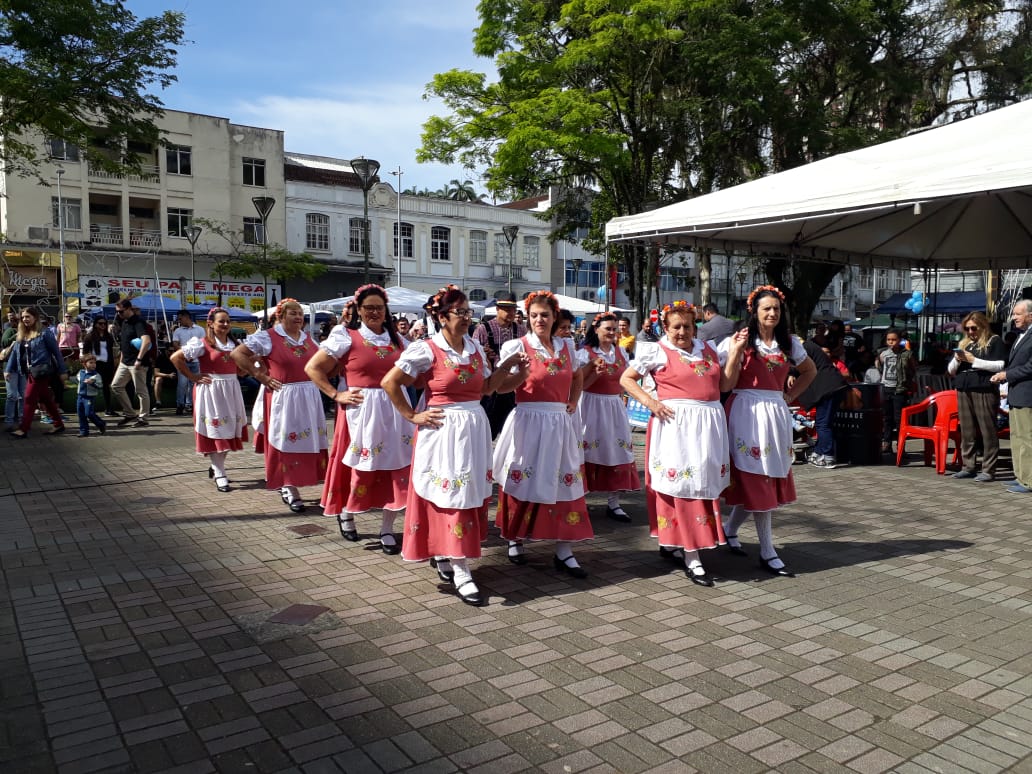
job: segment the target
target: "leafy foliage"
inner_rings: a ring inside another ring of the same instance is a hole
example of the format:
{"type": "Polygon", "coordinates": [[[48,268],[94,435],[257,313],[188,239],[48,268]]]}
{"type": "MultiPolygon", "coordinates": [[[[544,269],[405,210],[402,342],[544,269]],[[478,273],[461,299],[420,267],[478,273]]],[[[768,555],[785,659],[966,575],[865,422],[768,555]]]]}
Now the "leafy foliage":
{"type": "Polygon", "coordinates": [[[78,146],[92,164],[114,172],[137,171],[141,161],[134,155],[113,158],[94,144],[96,127],[104,127],[104,138],[120,147],[130,140],[153,145],[161,140],[153,119],[161,115],[162,101],[146,91],[154,85],[164,89],[176,80],[172,72],[176,64],[177,48],[183,41],[184,14],[169,11],[155,17],[139,19],[119,0],[0,0],[0,135],[5,140],[0,147],[0,162],[6,171],[26,175],[37,174],[40,158],[33,134],[39,133],[78,146]]]}

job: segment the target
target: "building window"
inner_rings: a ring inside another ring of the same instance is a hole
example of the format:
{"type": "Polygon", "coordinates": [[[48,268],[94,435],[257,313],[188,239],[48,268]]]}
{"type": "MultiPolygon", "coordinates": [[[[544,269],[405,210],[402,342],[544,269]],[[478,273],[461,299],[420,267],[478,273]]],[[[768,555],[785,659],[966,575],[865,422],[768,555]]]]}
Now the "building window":
{"type": "Polygon", "coordinates": [[[469,259],[470,263],[481,264],[487,263],[487,231],[474,230],[470,232],[470,248],[469,259]]]}
{"type": "Polygon", "coordinates": [[[264,233],[260,217],[248,216],[243,217],[243,238],[244,244],[255,245],[260,245],[264,243],[264,233]]]}
{"type": "Polygon", "coordinates": [[[306,216],[306,248],[312,250],[325,251],[329,251],[330,247],[329,230],[329,216],[317,213],[308,213],[306,216]]]}
{"type": "MultiPolygon", "coordinates": [[[[82,211],[80,199],[76,199],[62,198],[61,203],[63,210],[63,227],[66,229],[77,230],[81,230],[82,226],[82,211]]],[[[52,225],[56,228],[60,228],[59,217],[58,201],[57,197],[52,197],[52,225]]]]}
{"type": "Polygon", "coordinates": [[[186,238],[186,229],[190,226],[192,219],[192,209],[175,208],[169,207],[167,210],[167,231],[169,236],[186,238]]]}
{"type": "Polygon", "coordinates": [[[872,289],[872,268],[858,268],[857,286],[861,289],[872,289]]]}
{"type": "MultiPolygon", "coordinates": [[[[486,291],[480,288],[474,288],[469,291],[468,298],[471,302],[481,302],[487,300],[487,295],[486,291]]],[[[486,242],[486,232],[485,234],[485,244],[486,242]]]]}
{"type": "Polygon", "coordinates": [[[365,255],[366,228],[365,227],[366,222],[361,218],[350,218],[349,223],[349,252],[353,254],[365,255]]]}
{"type": "Polygon", "coordinates": [[[539,252],[540,238],[536,236],[525,236],[523,239],[523,248],[524,264],[529,267],[534,268],[539,268],[539,252]]]}
{"type": "Polygon", "coordinates": [[[54,160],[62,160],[79,162],[80,156],[78,147],[61,139],[51,138],[48,142],[50,158],[54,160]]]}
{"type": "MultiPolygon", "coordinates": [[[[401,235],[402,239],[400,257],[407,258],[413,258],[414,252],[413,228],[412,224],[403,222],[401,225],[401,235]]],[[[398,223],[394,222],[394,247],[395,255],[399,256],[398,235],[398,223]]]]}
{"type": "Polygon", "coordinates": [[[249,186],[253,186],[264,187],[266,184],[265,179],[265,159],[243,157],[243,184],[249,186]]]}
{"type": "Polygon", "coordinates": [[[431,260],[440,261],[450,261],[450,229],[446,227],[436,226],[431,228],[431,260]]]}
{"type": "Polygon", "coordinates": [[[172,146],[166,149],[166,170],[168,174],[184,175],[188,176],[192,175],[191,158],[192,149],[188,146],[172,146]]]}
{"type": "MultiPolygon", "coordinates": [[[[496,264],[508,264],[510,261],[510,247],[503,233],[496,233],[494,236],[494,251],[496,264]]],[[[515,243],[514,241],[512,255],[515,256],[515,243]]]]}

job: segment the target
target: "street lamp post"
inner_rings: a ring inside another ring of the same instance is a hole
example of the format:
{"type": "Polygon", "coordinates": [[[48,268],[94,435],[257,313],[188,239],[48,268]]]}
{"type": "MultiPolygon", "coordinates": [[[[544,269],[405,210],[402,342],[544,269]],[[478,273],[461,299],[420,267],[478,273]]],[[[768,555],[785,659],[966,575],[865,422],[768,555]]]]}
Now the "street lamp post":
{"type": "Polygon", "coordinates": [[[268,285],[267,248],[268,244],[267,233],[267,220],[276,202],[275,198],[267,196],[252,197],[252,201],[261,219],[262,233],[263,276],[264,308],[264,322],[266,329],[268,325],[268,308],[269,304],[268,285]]]}
{"type": "Polygon", "coordinates": [[[513,250],[519,229],[518,225],[513,224],[505,226],[502,230],[504,237],[508,243],[509,251],[509,261],[507,275],[507,289],[510,294],[512,291],[513,259],[513,250]]]}
{"type": "Polygon", "coordinates": [[[575,258],[571,260],[575,276],[575,297],[579,299],[579,272],[584,259],[580,258],[575,258]]]}
{"type": "Polygon", "coordinates": [[[61,183],[65,170],[62,166],[56,170],[57,180],[58,207],[59,250],[60,282],[58,319],[62,319],[62,315],[66,309],[65,299],[66,285],[66,276],[64,244],[64,212],[61,183]]]}
{"type": "MultiPolygon", "coordinates": [[[[196,295],[195,256],[195,252],[196,244],[203,230],[200,226],[191,225],[185,229],[185,233],[190,245],[191,264],[190,285],[190,293],[196,295]]],[[[190,296],[188,293],[184,302],[190,304],[190,296]]],[[[264,224],[263,226],[263,238],[264,236],[264,224]]]]}
{"type": "Polygon", "coordinates": [[[397,285],[402,286],[402,261],[403,251],[402,232],[401,209],[402,181],[403,170],[400,166],[395,170],[391,171],[391,174],[396,176],[398,184],[397,195],[396,251],[396,256],[398,261],[397,274],[397,285]]]}
{"type": "Polygon", "coordinates": [[[380,163],[375,160],[359,157],[350,161],[351,167],[360,180],[363,196],[363,227],[364,237],[363,244],[364,266],[364,284],[368,284],[370,280],[370,236],[368,212],[368,193],[380,167],[380,163]]]}
{"type": "MultiPolygon", "coordinates": [[[[737,271],[736,278],[739,288],[738,299],[740,303],[744,295],[744,285],[748,274],[744,271],[737,271]]],[[[730,314],[730,310],[725,310],[725,314],[730,314]]]]}

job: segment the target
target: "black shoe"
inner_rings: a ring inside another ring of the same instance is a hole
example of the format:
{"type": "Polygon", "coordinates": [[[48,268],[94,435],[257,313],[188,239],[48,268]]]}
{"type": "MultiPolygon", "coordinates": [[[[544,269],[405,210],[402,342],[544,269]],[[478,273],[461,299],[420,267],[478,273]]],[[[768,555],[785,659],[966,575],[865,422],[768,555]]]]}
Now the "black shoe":
{"type": "MultiPolygon", "coordinates": [[[[345,530],[343,521],[337,516],[339,531],[344,539],[353,542],[357,542],[359,539],[359,535],[356,529],[345,530]]],[[[353,520],[351,524],[354,524],[353,520]]]]}
{"type": "MultiPolygon", "coordinates": [[[[734,554],[740,556],[748,557],[750,555],[740,546],[734,546],[729,543],[725,546],[729,552],[734,554]]],[[[725,538],[729,539],[737,539],[738,535],[729,535],[725,534],[725,538]]]]}
{"type": "Polygon", "coordinates": [[[568,563],[571,559],[576,560],[572,555],[565,560],[561,560],[557,556],[553,556],[553,563],[556,570],[562,571],[575,578],[582,579],[586,578],[588,574],[582,567],[569,565],[568,563]]]}
{"type": "Polygon", "coordinates": [[[132,425],[132,427],[136,428],[149,427],[149,422],[142,418],[138,418],[132,425]]]}
{"type": "Polygon", "coordinates": [[[98,427],[98,431],[100,435],[105,435],[107,431],[107,427],[106,423],[104,424],[103,424],[98,427]]]}
{"type": "Polygon", "coordinates": [[[137,421],[137,417],[128,416],[130,417],[124,417],[118,421],[117,426],[120,427],[124,427],[129,425],[137,421]]]}
{"type": "Polygon", "coordinates": [[[292,512],[297,513],[303,513],[306,509],[305,503],[300,499],[295,499],[294,501],[289,503],[289,508],[292,512]]]}
{"type": "Polygon", "coordinates": [[[526,565],[528,560],[525,553],[521,551],[521,552],[514,554],[509,550],[507,557],[510,562],[515,565],[526,565]]]}
{"type": "MultiPolygon", "coordinates": [[[[224,476],[220,476],[215,478],[215,482],[218,492],[227,492],[231,491],[228,478],[224,476]]],[[[291,510],[294,510],[293,503],[291,506],[291,510]]]]}
{"type": "Polygon", "coordinates": [[[380,533],[382,552],[388,555],[396,555],[400,553],[401,547],[396,541],[392,533],[380,533]],[[390,537],[395,540],[395,544],[387,544],[383,542],[383,538],[390,537]]]}
{"type": "Polygon", "coordinates": [[[215,473],[214,469],[211,465],[209,468],[208,475],[209,479],[211,479],[215,477],[215,473]]]}
{"type": "Polygon", "coordinates": [[[454,571],[442,569],[441,565],[447,562],[449,567],[451,566],[449,560],[441,560],[440,562],[435,558],[431,558],[429,561],[430,566],[436,570],[441,581],[447,583],[452,583],[454,580],[454,571]]]}
{"type": "Polygon", "coordinates": [[[485,605],[485,601],[480,595],[479,590],[471,579],[455,590],[463,603],[477,607],[485,605]],[[472,586],[473,590],[465,595],[462,590],[472,586]]]}
{"type": "Polygon", "coordinates": [[[622,507],[620,511],[607,507],[607,517],[615,521],[623,523],[630,523],[631,519],[629,515],[622,511],[622,507]]]}
{"type": "Polygon", "coordinates": [[[59,427],[56,427],[48,432],[45,433],[45,435],[56,435],[65,433],[66,429],[63,425],[59,427]]]}
{"type": "Polygon", "coordinates": [[[706,587],[714,587],[714,582],[712,578],[709,574],[704,573],[700,575],[693,572],[694,571],[686,566],[685,571],[686,575],[694,584],[706,587]]]}
{"type": "Polygon", "coordinates": [[[182,416],[184,415],[184,411],[183,407],[179,406],[178,405],[175,411],[176,416],[182,416]]]}
{"type": "Polygon", "coordinates": [[[659,553],[661,558],[667,561],[679,563],[683,564],[683,549],[678,548],[670,549],[660,546],[659,549],[659,553]]]}
{"type": "Polygon", "coordinates": [[[795,574],[786,567],[776,568],[773,567],[768,563],[774,559],[764,560],[761,558],[759,562],[761,568],[764,569],[771,574],[777,576],[795,578],[795,574]]]}
{"type": "Polygon", "coordinates": [[[113,411],[108,410],[104,412],[104,416],[109,417],[118,417],[119,415],[118,413],[113,411]]]}

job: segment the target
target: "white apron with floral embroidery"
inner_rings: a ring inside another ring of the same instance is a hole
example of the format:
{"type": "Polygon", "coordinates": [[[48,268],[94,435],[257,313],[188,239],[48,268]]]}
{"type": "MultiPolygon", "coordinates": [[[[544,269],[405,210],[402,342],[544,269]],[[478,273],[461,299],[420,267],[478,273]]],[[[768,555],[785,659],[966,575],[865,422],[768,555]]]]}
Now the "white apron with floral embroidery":
{"type": "Polygon", "coordinates": [[[665,421],[651,420],[648,464],[650,476],[650,486],[654,491],[677,498],[700,499],[716,499],[729,483],[728,449],[725,412],[719,401],[705,401],[686,399],[664,399],[663,404],[675,412],[675,416],[665,421]]]}
{"type": "Polygon", "coordinates": [[[506,421],[496,441],[493,467],[495,476],[505,493],[525,502],[551,504],[578,499],[584,495],[580,426],[575,426],[575,417],[566,412],[566,404],[554,402],[530,402],[517,405],[506,421]],[[523,454],[517,454],[516,450],[523,450],[523,454]]]}
{"type": "Polygon", "coordinates": [[[273,447],[284,453],[317,453],[327,448],[326,420],[319,390],[311,381],[286,383],[273,392],[267,437],[273,447]]]}
{"type": "Polygon", "coordinates": [[[492,481],[490,464],[492,456],[490,426],[486,414],[478,401],[434,406],[444,411],[444,420],[439,428],[423,427],[418,429],[410,485],[421,498],[442,509],[464,509],[481,507],[492,494],[492,481]]]}
{"type": "Polygon", "coordinates": [[[742,389],[734,391],[734,396],[728,416],[728,432],[732,458],[736,467],[745,472],[777,478],[788,477],[794,458],[791,415],[782,393],[770,390],[742,389]]]}
{"type": "Polygon", "coordinates": [[[395,470],[410,466],[412,459],[412,444],[415,427],[400,415],[383,389],[364,387],[360,389],[364,400],[360,405],[348,405],[345,414],[350,437],[350,444],[342,459],[344,465],[360,471],[395,470]]]}

